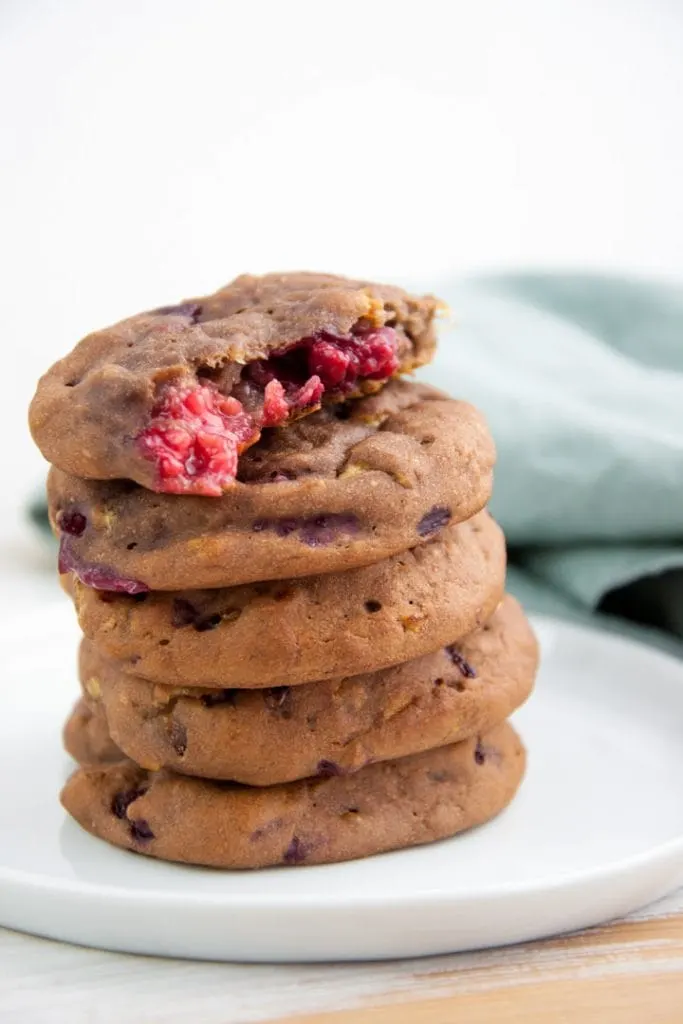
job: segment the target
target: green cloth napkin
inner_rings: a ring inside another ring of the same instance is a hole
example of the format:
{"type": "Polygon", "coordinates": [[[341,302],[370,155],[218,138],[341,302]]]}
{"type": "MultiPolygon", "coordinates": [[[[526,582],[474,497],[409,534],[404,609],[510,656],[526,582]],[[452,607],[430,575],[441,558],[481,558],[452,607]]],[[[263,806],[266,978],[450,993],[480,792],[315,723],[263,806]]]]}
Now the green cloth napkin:
{"type": "Polygon", "coordinates": [[[476,279],[433,289],[450,305],[455,323],[445,327],[435,364],[420,371],[420,377],[478,405],[488,417],[499,451],[492,510],[506,530],[513,564],[526,575],[512,575],[513,586],[535,610],[584,614],[600,609],[683,635],[683,287],[597,275],[519,274],[476,279]]]}

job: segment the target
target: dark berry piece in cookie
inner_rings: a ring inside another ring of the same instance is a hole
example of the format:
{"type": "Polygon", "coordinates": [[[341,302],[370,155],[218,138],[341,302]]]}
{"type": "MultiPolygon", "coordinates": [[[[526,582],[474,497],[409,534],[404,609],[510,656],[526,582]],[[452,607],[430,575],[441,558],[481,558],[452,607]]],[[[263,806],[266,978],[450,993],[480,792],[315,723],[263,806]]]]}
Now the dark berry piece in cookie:
{"type": "Polygon", "coordinates": [[[148,822],[143,819],[136,819],[131,822],[130,827],[130,832],[131,838],[137,842],[147,842],[155,838],[155,836],[148,822]]]}
{"type": "Polygon", "coordinates": [[[203,706],[207,708],[212,708],[221,705],[227,705],[232,707],[236,706],[236,689],[223,689],[212,693],[206,693],[202,695],[200,699],[203,706]]]}
{"type": "Polygon", "coordinates": [[[283,859],[285,864],[296,864],[303,863],[307,856],[308,851],[304,843],[295,835],[292,839],[285,852],[283,859]]]}
{"type": "Polygon", "coordinates": [[[295,535],[304,544],[309,547],[325,546],[345,536],[351,536],[359,531],[359,519],[354,513],[323,513],[312,517],[285,518],[272,520],[260,519],[252,523],[252,531],[260,533],[270,529],[278,536],[283,538],[295,535]]]}
{"type": "Polygon", "coordinates": [[[61,532],[71,536],[80,537],[85,531],[87,524],[87,519],[85,515],[77,510],[64,510],[59,514],[57,524],[61,532]]]}
{"type": "Polygon", "coordinates": [[[351,513],[346,514],[323,514],[304,521],[300,529],[300,536],[303,543],[310,547],[316,547],[332,543],[338,536],[351,535],[358,531],[359,523],[357,516],[351,513]]]}
{"type": "Polygon", "coordinates": [[[145,789],[133,789],[126,791],[116,793],[112,799],[111,809],[113,814],[120,819],[125,819],[128,806],[144,794],[145,789]]]}
{"type": "Polygon", "coordinates": [[[148,592],[149,588],[145,583],[139,580],[122,576],[108,566],[89,563],[76,555],[71,542],[72,536],[68,534],[61,536],[58,561],[58,570],[61,575],[73,572],[83,584],[96,590],[116,592],[131,595],[137,595],[148,592]]]}
{"type": "Polygon", "coordinates": [[[182,598],[174,598],[172,606],[172,616],[171,620],[172,624],[175,628],[181,628],[195,623],[200,616],[200,612],[189,600],[182,598]]]}
{"type": "Polygon", "coordinates": [[[169,732],[169,741],[171,746],[178,757],[183,757],[187,750],[188,739],[186,727],[172,718],[169,723],[168,734],[169,732]]]}
{"type": "Polygon", "coordinates": [[[430,536],[438,532],[450,523],[451,517],[451,509],[443,507],[434,507],[419,520],[417,527],[417,533],[422,537],[430,536]]]}
{"type": "Polygon", "coordinates": [[[452,645],[446,648],[448,654],[453,664],[457,666],[461,673],[465,678],[474,679],[477,675],[476,671],[465,658],[456,646],[452,645]]]}

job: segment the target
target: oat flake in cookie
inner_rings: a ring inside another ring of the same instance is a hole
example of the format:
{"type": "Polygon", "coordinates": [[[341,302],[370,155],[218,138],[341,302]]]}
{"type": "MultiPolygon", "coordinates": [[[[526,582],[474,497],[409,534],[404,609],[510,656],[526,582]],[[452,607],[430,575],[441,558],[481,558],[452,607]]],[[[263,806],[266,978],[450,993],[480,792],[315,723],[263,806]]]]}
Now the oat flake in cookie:
{"type": "Polygon", "coordinates": [[[94,479],[130,479],[153,491],[219,497],[238,475],[240,454],[256,442],[262,430],[280,426],[328,404],[374,392],[393,377],[430,361],[435,345],[434,319],[438,303],[431,297],[414,297],[397,288],[326,275],[297,273],[240,277],[214,294],[144,313],[86,337],[41,379],[29,413],[33,438],[49,462],[74,475],[94,479]]]}
{"type": "Polygon", "coordinates": [[[524,773],[526,752],[511,725],[505,723],[480,736],[410,757],[371,765],[354,774],[302,780],[279,786],[257,788],[188,777],[164,771],[150,773],[130,761],[77,770],[64,787],[61,798],[65,808],[85,830],[113,844],[151,857],[228,869],[244,869],[280,865],[291,866],[343,861],[439,840],[490,820],[512,800],[524,773]]]}
{"type": "Polygon", "coordinates": [[[430,386],[398,380],[390,382],[379,394],[326,408],[279,431],[270,431],[241,458],[239,479],[220,499],[156,494],[127,481],[104,482],[83,480],[53,469],[48,486],[51,519],[61,541],[61,572],[73,571],[90,587],[128,592],[226,586],[249,582],[340,571],[376,562],[431,539],[450,524],[467,519],[484,507],[490,495],[495,449],[482,416],[467,403],[450,399],[430,386]]]}

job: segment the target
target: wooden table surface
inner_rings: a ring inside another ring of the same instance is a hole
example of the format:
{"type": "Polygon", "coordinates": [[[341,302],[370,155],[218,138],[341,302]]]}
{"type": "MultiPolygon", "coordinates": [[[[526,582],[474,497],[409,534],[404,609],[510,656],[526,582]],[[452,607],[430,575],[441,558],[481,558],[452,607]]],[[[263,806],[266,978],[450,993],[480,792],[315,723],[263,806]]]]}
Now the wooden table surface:
{"type": "Polygon", "coordinates": [[[9,1024],[248,1024],[255,1021],[282,1024],[456,1024],[546,1024],[683,1024],[683,895],[682,891],[624,921],[571,936],[488,951],[412,960],[360,964],[268,965],[211,964],[128,956],[85,949],[0,930],[0,1021],[9,1024]]]}

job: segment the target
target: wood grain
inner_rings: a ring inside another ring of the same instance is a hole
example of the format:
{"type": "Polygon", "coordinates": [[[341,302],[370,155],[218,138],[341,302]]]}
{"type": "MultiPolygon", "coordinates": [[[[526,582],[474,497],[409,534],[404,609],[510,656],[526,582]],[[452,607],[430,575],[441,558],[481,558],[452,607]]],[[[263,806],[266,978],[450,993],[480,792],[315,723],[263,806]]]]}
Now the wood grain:
{"type": "Polygon", "coordinates": [[[403,987],[399,996],[388,991],[383,998],[373,998],[374,1005],[334,1012],[278,1018],[276,1024],[464,1024],[543,1024],[547,1022],[593,1024],[681,1024],[683,1020],[683,914],[651,920],[624,922],[559,939],[478,954],[472,964],[465,954],[462,964],[441,972],[421,973],[418,962],[412,961],[410,985],[403,987]]]}
{"type": "Polygon", "coordinates": [[[407,960],[347,963],[257,964],[195,962],[127,955],[83,948],[0,929],[0,1024],[220,1024],[259,1024],[288,1021],[310,1024],[474,1024],[536,1024],[540,1021],[550,1024],[683,1024],[683,889],[621,923],[564,938],[517,946],[407,960]]]}

